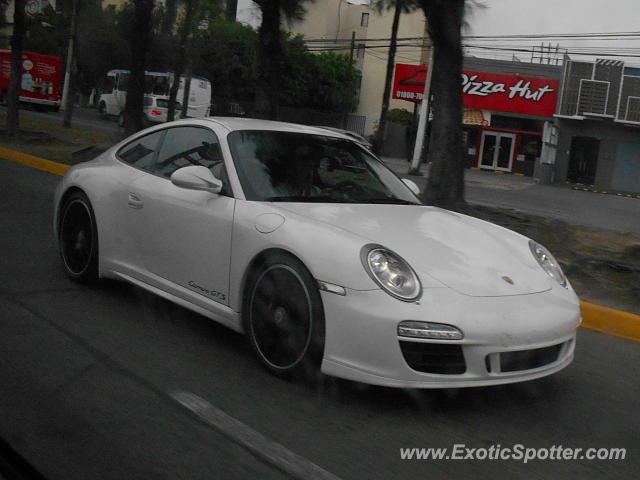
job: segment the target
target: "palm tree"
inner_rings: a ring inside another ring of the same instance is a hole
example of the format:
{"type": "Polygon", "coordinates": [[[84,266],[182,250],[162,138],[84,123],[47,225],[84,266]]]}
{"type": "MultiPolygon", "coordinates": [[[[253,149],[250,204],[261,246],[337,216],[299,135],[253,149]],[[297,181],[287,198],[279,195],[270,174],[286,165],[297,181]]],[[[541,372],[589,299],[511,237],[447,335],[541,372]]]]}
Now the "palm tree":
{"type": "Polygon", "coordinates": [[[301,20],[306,12],[303,6],[305,2],[314,0],[253,0],[261,10],[262,20],[258,36],[257,61],[256,104],[255,115],[260,118],[277,119],[278,93],[281,83],[280,73],[285,62],[285,53],[282,41],[281,21],[283,17],[288,21],[301,20]]]}
{"type": "Polygon", "coordinates": [[[463,60],[461,30],[463,23],[465,0],[418,0],[427,17],[429,34],[434,48],[433,67],[431,89],[433,97],[433,118],[429,144],[429,159],[431,163],[431,169],[423,199],[425,203],[456,210],[462,209],[465,205],[464,192],[464,174],[462,132],[462,91],[460,87],[463,60]]]}
{"type": "Polygon", "coordinates": [[[128,84],[126,102],[124,114],[125,134],[129,135],[144,128],[143,111],[143,102],[145,83],[146,58],[150,37],[152,11],[154,7],[154,0],[133,0],[134,14],[132,29],[130,35],[131,57],[131,71],[128,84]]]}
{"type": "Polygon", "coordinates": [[[376,0],[374,7],[380,12],[385,8],[389,9],[394,8],[394,14],[391,33],[390,45],[388,54],[384,90],[381,111],[378,124],[378,129],[373,140],[373,147],[377,154],[382,154],[384,139],[384,135],[386,127],[387,115],[389,108],[389,100],[391,92],[392,80],[395,63],[395,57],[397,46],[397,37],[401,13],[408,13],[417,7],[412,0],[376,0]]]}
{"type": "Polygon", "coordinates": [[[11,39],[12,60],[10,81],[7,94],[7,109],[6,132],[8,136],[14,136],[18,133],[19,127],[19,95],[21,80],[21,58],[23,45],[23,41],[26,30],[25,15],[25,10],[26,0],[15,0],[14,5],[14,16],[13,33],[11,39]]]}
{"type": "MultiPolygon", "coordinates": [[[[176,62],[173,68],[173,81],[170,89],[169,102],[167,117],[168,122],[174,120],[175,116],[175,109],[178,90],[181,77],[190,64],[188,56],[189,50],[188,46],[189,42],[189,37],[194,27],[196,12],[199,7],[199,0],[186,0],[185,11],[185,16],[179,31],[179,39],[178,54],[176,57],[176,62]]],[[[186,115],[188,104],[183,100],[183,105],[182,118],[186,115]]],[[[187,93],[189,79],[185,77],[185,93],[187,93]]]]}

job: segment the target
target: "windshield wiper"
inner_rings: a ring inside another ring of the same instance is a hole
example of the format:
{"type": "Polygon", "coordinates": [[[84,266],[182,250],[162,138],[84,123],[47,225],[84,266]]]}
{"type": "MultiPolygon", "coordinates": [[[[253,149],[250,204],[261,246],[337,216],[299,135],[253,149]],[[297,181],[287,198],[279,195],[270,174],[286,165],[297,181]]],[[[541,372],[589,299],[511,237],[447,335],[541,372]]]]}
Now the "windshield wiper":
{"type": "Polygon", "coordinates": [[[264,201],[273,202],[291,202],[314,203],[352,203],[344,200],[328,196],[274,196],[263,199],[264,201]]]}
{"type": "Polygon", "coordinates": [[[367,203],[378,204],[388,204],[411,205],[421,205],[421,203],[414,202],[402,199],[391,197],[386,197],[382,198],[377,198],[367,199],[363,201],[367,203]]]}

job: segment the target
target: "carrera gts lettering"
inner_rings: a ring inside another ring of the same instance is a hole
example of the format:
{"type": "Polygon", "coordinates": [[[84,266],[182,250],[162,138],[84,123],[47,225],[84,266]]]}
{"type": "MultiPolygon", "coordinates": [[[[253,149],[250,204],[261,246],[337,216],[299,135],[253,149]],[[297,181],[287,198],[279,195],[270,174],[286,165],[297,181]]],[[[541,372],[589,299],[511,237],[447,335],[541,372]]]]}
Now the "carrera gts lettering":
{"type": "Polygon", "coordinates": [[[199,285],[193,281],[189,281],[188,284],[194,290],[206,296],[210,296],[223,301],[226,300],[226,295],[220,292],[214,290],[208,289],[199,285]]]}

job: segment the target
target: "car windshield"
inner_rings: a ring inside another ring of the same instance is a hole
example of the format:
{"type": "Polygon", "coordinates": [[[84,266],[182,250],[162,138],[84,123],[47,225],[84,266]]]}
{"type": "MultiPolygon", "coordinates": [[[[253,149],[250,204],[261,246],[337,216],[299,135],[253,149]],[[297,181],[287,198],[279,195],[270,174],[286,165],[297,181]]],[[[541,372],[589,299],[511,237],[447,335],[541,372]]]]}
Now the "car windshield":
{"type": "Polygon", "coordinates": [[[292,132],[257,130],[245,130],[229,133],[228,140],[238,175],[247,199],[257,201],[322,202],[345,203],[383,203],[416,205],[420,203],[407,186],[378,160],[352,141],[326,136],[292,132]]]}

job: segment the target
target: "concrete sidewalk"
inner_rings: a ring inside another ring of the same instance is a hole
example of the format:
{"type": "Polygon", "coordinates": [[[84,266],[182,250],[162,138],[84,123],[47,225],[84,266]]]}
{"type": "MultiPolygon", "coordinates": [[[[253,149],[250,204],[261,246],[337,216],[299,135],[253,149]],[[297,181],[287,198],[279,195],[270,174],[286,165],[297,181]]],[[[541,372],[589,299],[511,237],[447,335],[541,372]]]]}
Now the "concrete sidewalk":
{"type": "MultiPolygon", "coordinates": [[[[477,170],[465,169],[465,182],[506,189],[516,189],[525,188],[531,185],[538,185],[537,181],[531,177],[527,177],[510,174],[497,174],[494,172],[477,170]]],[[[407,175],[410,168],[410,162],[403,158],[381,157],[384,163],[393,171],[397,174],[403,177],[410,177],[420,183],[425,183],[428,176],[428,169],[426,164],[421,164],[419,169],[422,176],[407,175]]]]}

